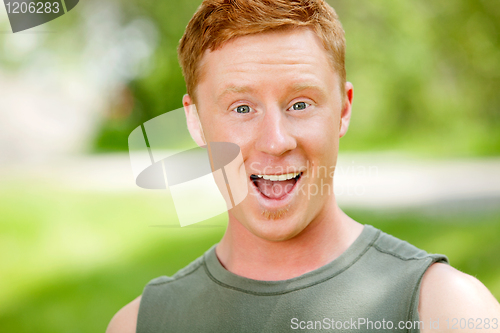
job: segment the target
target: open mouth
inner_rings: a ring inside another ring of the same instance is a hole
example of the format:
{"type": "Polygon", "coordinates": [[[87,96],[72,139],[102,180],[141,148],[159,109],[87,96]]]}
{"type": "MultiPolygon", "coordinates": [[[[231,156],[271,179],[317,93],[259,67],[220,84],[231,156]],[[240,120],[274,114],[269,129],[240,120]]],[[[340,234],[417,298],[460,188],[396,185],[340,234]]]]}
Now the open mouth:
{"type": "Polygon", "coordinates": [[[250,178],[255,187],[258,189],[263,196],[269,199],[279,200],[284,198],[291,192],[292,192],[302,175],[302,172],[296,172],[298,173],[293,173],[278,175],[251,175],[250,178]]]}

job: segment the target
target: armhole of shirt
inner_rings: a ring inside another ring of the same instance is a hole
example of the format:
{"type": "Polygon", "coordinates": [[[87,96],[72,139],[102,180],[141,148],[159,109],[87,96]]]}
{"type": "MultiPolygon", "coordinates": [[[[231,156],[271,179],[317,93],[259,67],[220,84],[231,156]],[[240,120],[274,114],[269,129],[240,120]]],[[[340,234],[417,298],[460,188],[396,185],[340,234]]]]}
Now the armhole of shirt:
{"type": "Polygon", "coordinates": [[[159,317],[160,319],[162,310],[161,303],[162,301],[175,302],[175,300],[162,300],[158,289],[155,291],[154,289],[167,285],[172,282],[177,281],[195,272],[199,268],[203,266],[204,259],[204,255],[202,255],[185,267],[180,270],[171,277],[167,276],[161,276],[152,280],[144,287],[141,299],[137,318],[136,333],[149,332],[156,332],[155,324],[159,317]]]}
{"type": "MultiPolygon", "coordinates": [[[[443,255],[433,254],[429,256],[429,261],[425,266],[424,264],[424,269],[420,275],[418,279],[413,293],[412,300],[410,307],[410,312],[408,318],[412,323],[415,323],[421,320],[418,311],[419,304],[420,298],[420,293],[423,277],[430,266],[435,263],[444,263],[449,264],[448,258],[443,255]]],[[[407,332],[412,333],[419,333],[420,329],[413,324],[412,329],[407,330],[407,332]]]]}

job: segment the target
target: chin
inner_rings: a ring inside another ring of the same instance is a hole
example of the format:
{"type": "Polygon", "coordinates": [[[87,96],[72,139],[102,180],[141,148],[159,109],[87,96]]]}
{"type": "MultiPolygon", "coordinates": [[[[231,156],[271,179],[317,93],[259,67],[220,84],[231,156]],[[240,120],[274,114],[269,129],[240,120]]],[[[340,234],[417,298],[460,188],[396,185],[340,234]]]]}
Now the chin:
{"type": "Polygon", "coordinates": [[[243,211],[233,214],[234,222],[241,224],[248,232],[261,239],[274,242],[285,241],[293,238],[302,232],[307,226],[307,224],[303,225],[306,218],[303,216],[298,217],[296,212],[288,208],[284,208],[279,210],[261,210],[260,215],[256,212],[252,214],[245,214],[243,211]]]}

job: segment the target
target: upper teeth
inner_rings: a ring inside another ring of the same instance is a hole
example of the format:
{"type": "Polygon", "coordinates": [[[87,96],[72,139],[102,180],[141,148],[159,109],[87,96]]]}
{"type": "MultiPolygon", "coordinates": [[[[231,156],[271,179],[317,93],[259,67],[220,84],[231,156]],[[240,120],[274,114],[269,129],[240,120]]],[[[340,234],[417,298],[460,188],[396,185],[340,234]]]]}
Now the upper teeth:
{"type": "Polygon", "coordinates": [[[257,177],[262,178],[266,180],[277,181],[281,181],[288,180],[292,179],[296,177],[301,173],[299,172],[295,173],[291,173],[280,175],[256,175],[257,177]]]}

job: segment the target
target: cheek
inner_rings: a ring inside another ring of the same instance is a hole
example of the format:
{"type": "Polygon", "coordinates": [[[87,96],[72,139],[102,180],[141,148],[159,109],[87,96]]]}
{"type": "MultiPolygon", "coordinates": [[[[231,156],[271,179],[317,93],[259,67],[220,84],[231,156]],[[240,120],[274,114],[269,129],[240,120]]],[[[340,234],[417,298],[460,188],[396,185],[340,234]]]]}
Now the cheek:
{"type": "Polygon", "coordinates": [[[228,142],[237,143],[227,139],[231,137],[230,129],[215,115],[212,115],[216,112],[212,110],[207,110],[209,115],[200,115],[202,126],[203,124],[203,129],[205,136],[208,141],[219,142],[228,142]]]}
{"type": "Polygon", "coordinates": [[[250,147],[254,137],[255,133],[251,123],[242,124],[229,121],[223,117],[214,116],[207,119],[202,119],[205,135],[207,140],[217,142],[229,142],[239,145],[243,152],[250,147]]]}
{"type": "Polygon", "coordinates": [[[329,156],[335,153],[337,149],[339,129],[333,118],[324,119],[324,118],[302,127],[300,136],[300,140],[305,151],[317,157],[325,156],[329,156]]]}

